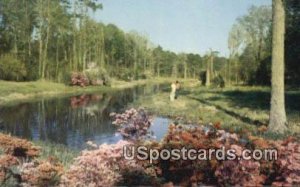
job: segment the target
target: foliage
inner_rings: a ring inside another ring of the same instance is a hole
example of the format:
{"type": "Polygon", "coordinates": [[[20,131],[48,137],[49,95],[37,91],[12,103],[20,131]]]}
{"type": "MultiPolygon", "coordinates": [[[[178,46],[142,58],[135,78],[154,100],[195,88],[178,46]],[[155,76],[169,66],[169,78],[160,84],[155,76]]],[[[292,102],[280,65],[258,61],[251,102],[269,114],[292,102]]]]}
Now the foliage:
{"type": "MultiPolygon", "coordinates": [[[[245,185],[250,186],[272,185],[277,186],[295,186],[300,184],[299,159],[300,154],[299,149],[300,144],[292,138],[283,141],[279,140],[273,141],[254,136],[248,133],[238,134],[228,132],[221,130],[222,126],[219,121],[216,123],[203,126],[185,125],[178,125],[170,124],[168,133],[161,142],[151,141],[140,141],[136,142],[120,141],[118,143],[109,145],[105,144],[98,146],[91,142],[86,142],[92,147],[87,150],[82,151],[70,168],[65,170],[61,164],[54,158],[50,158],[46,160],[38,160],[34,159],[25,162],[21,159],[10,154],[0,155],[0,177],[2,184],[11,184],[27,186],[99,186],[132,185],[174,185],[211,185],[226,186],[230,185],[237,186],[245,185]],[[180,149],[184,147],[188,149],[192,148],[197,149],[216,149],[224,147],[225,150],[232,149],[236,149],[236,155],[240,156],[243,149],[247,148],[252,150],[256,149],[275,148],[278,150],[278,160],[273,161],[257,160],[217,160],[216,155],[212,155],[211,160],[204,159],[186,160],[182,159],[178,160],[165,160],[159,159],[150,164],[149,159],[143,160],[134,159],[130,160],[123,159],[123,146],[139,146],[141,145],[159,150],[166,149],[180,149]]],[[[144,115],[137,110],[131,109],[122,114],[112,114],[116,117],[115,124],[122,128],[126,124],[134,124],[143,127],[147,117],[139,118],[144,115]]],[[[20,145],[20,139],[5,135],[5,137],[2,141],[11,143],[1,144],[1,148],[9,147],[13,143],[20,145]]],[[[28,144],[25,139],[21,144],[28,144]]]]}
{"type": "Polygon", "coordinates": [[[81,155],[75,159],[75,162],[70,168],[62,177],[61,185],[68,186],[72,185],[79,186],[113,186],[120,180],[121,176],[119,172],[121,166],[124,166],[126,160],[122,159],[122,154],[123,146],[129,145],[129,143],[125,141],[121,141],[114,145],[103,144],[98,148],[94,150],[89,150],[83,151],[81,155]]]}
{"type": "MultiPolygon", "coordinates": [[[[174,69],[179,69],[175,76],[184,77],[185,73],[189,77],[196,77],[203,65],[202,58],[199,54],[186,54],[187,60],[183,61],[179,54],[165,50],[159,46],[153,46],[150,40],[145,36],[136,32],[125,32],[115,25],[111,24],[104,24],[93,19],[88,12],[93,11],[100,11],[102,8],[102,4],[95,0],[66,0],[24,1],[12,0],[10,1],[1,1],[0,4],[1,9],[0,14],[0,32],[2,37],[0,39],[0,54],[8,53],[13,55],[16,59],[21,60],[21,67],[28,73],[24,75],[19,70],[15,76],[18,76],[20,81],[24,78],[28,80],[45,79],[59,81],[69,76],[69,72],[82,72],[87,69],[88,64],[92,62],[107,70],[107,74],[111,77],[129,81],[137,79],[151,78],[153,76],[168,76],[172,75],[174,69]]],[[[108,77],[104,77],[106,83],[108,77]]]]}
{"type": "Polygon", "coordinates": [[[117,75],[116,73],[116,77],[121,80],[128,81],[132,81],[133,79],[133,73],[131,72],[132,71],[126,68],[122,68],[121,67],[120,72],[119,71],[117,75]]]}
{"type": "Polygon", "coordinates": [[[212,80],[212,84],[217,87],[224,88],[225,86],[225,82],[222,76],[223,75],[218,74],[220,75],[218,75],[212,80]]]}
{"type": "Polygon", "coordinates": [[[91,85],[110,85],[110,78],[108,74],[105,69],[95,67],[97,68],[92,69],[88,69],[83,72],[87,77],[88,78],[91,85]]]}
{"type": "Polygon", "coordinates": [[[232,161],[228,160],[230,161],[224,161],[217,169],[215,173],[215,174],[218,179],[218,183],[222,185],[223,186],[231,185],[240,186],[262,186],[266,180],[266,176],[260,174],[260,163],[256,161],[248,160],[232,161]]]}
{"type": "Polygon", "coordinates": [[[24,163],[19,167],[21,178],[21,185],[24,186],[52,186],[57,185],[63,172],[63,165],[56,160],[57,159],[51,159],[50,157],[50,159],[42,161],[33,161],[28,163],[24,163]]]}
{"type": "Polygon", "coordinates": [[[24,64],[25,63],[23,63],[12,55],[7,54],[0,57],[0,79],[6,80],[10,80],[19,81],[24,80],[27,74],[26,68],[24,64]]]}
{"type": "MultiPolygon", "coordinates": [[[[272,160],[268,161],[264,160],[217,160],[215,155],[209,160],[158,160],[150,164],[148,160],[137,160],[138,164],[149,170],[151,168],[153,177],[165,179],[161,181],[171,181],[176,184],[185,185],[189,185],[210,184],[223,186],[232,185],[237,185],[258,186],[271,184],[276,185],[299,185],[298,177],[299,173],[298,169],[299,155],[299,143],[291,139],[284,141],[274,141],[268,140],[245,133],[240,135],[220,130],[221,126],[219,122],[213,125],[199,126],[192,126],[170,125],[169,130],[165,137],[160,143],[153,141],[139,142],[138,145],[143,145],[149,148],[154,148],[159,150],[166,149],[180,149],[184,147],[188,149],[192,148],[197,149],[215,149],[224,147],[226,149],[236,149],[236,156],[241,156],[242,150],[246,148],[253,150],[258,149],[276,148],[278,150],[279,160],[272,160]]],[[[119,124],[125,123],[121,119],[119,124]]],[[[263,132],[265,130],[261,128],[263,132]]]]}
{"type": "Polygon", "coordinates": [[[131,140],[137,140],[142,139],[147,137],[151,137],[150,132],[148,132],[148,128],[150,127],[151,123],[151,122],[146,112],[142,109],[137,110],[133,108],[128,110],[121,114],[111,113],[110,116],[114,119],[113,124],[118,126],[119,127],[119,131],[124,138],[131,140]]]}
{"type": "Polygon", "coordinates": [[[295,186],[300,184],[300,147],[299,143],[296,142],[292,139],[294,138],[290,138],[285,141],[279,141],[275,142],[276,147],[279,152],[278,159],[275,163],[276,173],[277,174],[275,180],[276,181],[272,183],[272,185],[277,186],[295,186]]]}
{"type": "Polygon", "coordinates": [[[30,142],[26,140],[18,138],[12,137],[11,136],[0,133],[0,145],[1,149],[3,149],[5,153],[13,156],[18,157],[33,158],[38,156],[39,155],[40,147],[35,146],[30,142]]]}
{"type": "Polygon", "coordinates": [[[253,6],[249,8],[249,9],[247,14],[237,19],[235,24],[233,25],[228,38],[228,44],[230,51],[230,58],[228,66],[228,78],[238,84],[239,82],[257,84],[262,84],[267,83],[267,76],[271,69],[262,69],[266,67],[261,65],[262,61],[266,61],[263,63],[270,63],[269,58],[271,54],[271,30],[272,12],[270,6],[253,6]],[[263,81],[261,81],[255,74],[260,74],[263,81]],[[261,71],[267,71],[266,74],[261,74],[261,71]]]}
{"type": "Polygon", "coordinates": [[[17,158],[11,155],[10,155],[2,154],[4,155],[0,155],[0,185],[10,184],[16,182],[13,180],[15,177],[15,175],[13,171],[12,170],[13,167],[18,165],[18,161],[17,158]]]}
{"type": "Polygon", "coordinates": [[[87,76],[83,73],[79,72],[73,72],[71,75],[71,85],[75,86],[79,86],[84,87],[89,85],[89,80],[87,76]]]}

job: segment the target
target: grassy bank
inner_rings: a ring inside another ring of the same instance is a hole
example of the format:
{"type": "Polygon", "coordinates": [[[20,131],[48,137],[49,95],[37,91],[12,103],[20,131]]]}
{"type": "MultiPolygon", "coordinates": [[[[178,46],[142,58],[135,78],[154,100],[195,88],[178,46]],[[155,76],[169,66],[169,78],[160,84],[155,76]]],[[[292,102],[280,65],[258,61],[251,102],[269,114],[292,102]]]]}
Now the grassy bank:
{"type": "Polygon", "coordinates": [[[69,95],[75,95],[100,91],[111,91],[128,88],[140,85],[153,83],[154,84],[167,83],[173,80],[166,78],[153,78],[155,79],[140,80],[128,82],[124,81],[113,80],[110,87],[100,86],[76,87],[78,86],[67,86],[63,84],[46,81],[22,82],[0,81],[0,105],[14,104],[14,103],[33,99],[43,97],[55,97],[69,95]]]}
{"type": "MultiPolygon", "coordinates": [[[[134,102],[131,106],[136,107],[140,106],[155,114],[175,118],[181,118],[186,122],[203,124],[220,122],[223,128],[236,132],[240,132],[246,129],[255,133],[261,133],[257,130],[263,125],[267,126],[268,123],[270,103],[270,88],[266,87],[231,87],[222,89],[220,88],[211,88],[201,87],[198,82],[194,81],[183,83],[183,89],[180,91],[178,100],[171,102],[169,98],[169,89],[164,92],[142,98],[134,102]]],[[[289,134],[300,134],[300,90],[288,90],[286,93],[286,108],[289,125],[289,134]]]]}

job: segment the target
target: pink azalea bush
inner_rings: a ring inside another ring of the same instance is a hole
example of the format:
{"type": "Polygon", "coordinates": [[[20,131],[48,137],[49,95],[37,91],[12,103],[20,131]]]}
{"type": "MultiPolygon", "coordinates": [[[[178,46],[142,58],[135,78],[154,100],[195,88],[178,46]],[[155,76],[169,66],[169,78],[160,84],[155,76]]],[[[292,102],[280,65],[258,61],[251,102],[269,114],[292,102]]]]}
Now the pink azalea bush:
{"type": "Polygon", "coordinates": [[[83,73],[79,72],[72,72],[71,77],[71,85],[75,86],[79,86],[84,87],[89,85],[89,80],[87,76],[83,73]]]}
{"type": "Polygon", "coordinates": [[[288,140],[286,141],[276,141],[275,143],[279,152],[279,157],[277,161],[276,160],[275,165],[277,176],[276,174],[275,182],[272,183],[272,185],[277,186],[283,186],[300,185],[300,144],[294,141],[288,140]]]}
{"type": "Polygon", "coordinates": [[[137,110],[133,108],[132,109],[126,110],[124,113],[120,114],[115,113],[111,113],[110,116],[114,119],[113,124],[119,127],[118,130],[124,138],[131,140],[135,140],[144,139],[148,137],[151,137],[150,132],[148,132],[148,130],[151,124],[151,120],[144,109],[139,109],[137,110]]]}
{"type": "MultiPolygon", "coordinates": [[[[64,186],[106,186],[104,187],[114,186],[122,180],[122,171],[127,170],[135,170],[139,168],[134,161],[126,160],[123,157],[123,147],[127,146],[132,144],[128,142],[122,140],[117,143],[111,145],[103,144],[98,147],[92,150],[88,150],[82,151],[81,155],[75,159],[75,162],[66,173],[62,176],[61,185],[64,186]]],[[[95,144],[91,142],[88,143],[93,147],[95,147],[95,144]]]]}

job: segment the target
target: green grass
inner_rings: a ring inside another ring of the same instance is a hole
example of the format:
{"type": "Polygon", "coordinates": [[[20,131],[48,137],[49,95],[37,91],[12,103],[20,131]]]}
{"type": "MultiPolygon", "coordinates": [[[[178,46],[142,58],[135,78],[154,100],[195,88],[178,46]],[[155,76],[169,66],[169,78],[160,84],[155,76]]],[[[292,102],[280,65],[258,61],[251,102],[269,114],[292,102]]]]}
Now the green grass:
{"type": "Polygon", "coordinates": [[[64,166],[68,168],[74,161],[74,158],[78,156],[80,153],[80,151],[71,149],[65,146],[66,145],[52,143],[40,141],[35,141],[34,144],[41,147],[41,150],[39,159],[43,160],[48,158],[51,157],[57,158],[64,166]]]}
{"type": "MultiPolygon", "coordinates": [[[[183,86],[183,90],[180,91],[179,98],[172,103],[169,99],[169,89],[164,92],[141,98],[130,105],[136,107],[140,106],[145,108],[157,115],[167,116],[173,118],[182,117],[185,122],[204,124],[210,123],[221,122],[223,128],[229,130],[240,132],[246,129],[256,134],[263,135],[257,131],[257,127],[268,124],[270,101],[270,88],[266,87],[233,87],[221,89],[222,88],[210,88],[202,87],[197,83],[194,82],[189,85],[185,84],[183,86]]],[[[288,90],[286,93],[286,108],[288,120],[288,127],[289,131],[286,135],[299,135],[300,131],[300,90],[288,90]]],[[[267,137],[273,137],[269,133],[267,137]]]]}
{"type": "Polygon", "coordinates": [[[164,78],[156,78],[152,79],[132,81],[130,82],[114,80],[113,79],[111,87],[101,86],[94,86],[80,87],[76,86],[72,87],[73,86],[67,86],[63,84],[46,81],[21,82],[5,81],[0,81],[0,105],[14,105],[17,103],[21,102],[34,100],[38,98],[45,97],[43,98],[61,97],[80,94],[96,92],[106,92],[118,90],[132,87],[145,84],[156,84],[169,83],[172,79],[164,78]]]}
{"type": "Polygon", "coordinates": [[[63,84],[46,81],[24,82],[22,82],[0,81],[0,105],[13,104],[15,104],[15,102],[31,100],[32,99],[43,97],[57,97],[63,95],[77,94],[102,90],[108,90],[112,88],[104,87],[83,87],[85,88],[67,86],[63,84]]]}

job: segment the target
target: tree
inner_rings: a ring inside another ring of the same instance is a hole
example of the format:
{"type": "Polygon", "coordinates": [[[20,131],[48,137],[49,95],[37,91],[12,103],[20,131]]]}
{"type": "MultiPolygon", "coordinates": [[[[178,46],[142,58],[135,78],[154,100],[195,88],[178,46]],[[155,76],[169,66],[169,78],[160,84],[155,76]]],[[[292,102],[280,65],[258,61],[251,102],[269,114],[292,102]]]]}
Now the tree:
{"type": "Polygon", "coordinates": [[[214,77],[214,58],[217,56],[218,52],[219,51],[214,51],[211,49],[210,48],[210,53],[208,57],[207,56],[207,61],[206,76],[206,84],[204,85],[209,86],[210,86],[211,82],[211,81],[214,77]]]}
{"type": "MultiPolygon", "coordinates": [[[[261,66],[260,65],[262,61],[266,62],[266,61],[271,55],[271,48],[270,50],[271,42],[271,32],[270,34],[271,22],[272,14],[271,7],[267,6],[253,6],[249,9],[247,14],[237,19],[237,22],[233,25],[228,38],[228,46],[230,50],[230,59],[228,64],[228,68],[227,79],[231,80],[233,78],[232,73],[234,73],[235,82],[242,81],[249,84],[256,84],[260,82],[257,78],[256,73],[260,71],[261,66]]],[[[269,64],[271,63],[269,60],[269,64]]]]}
{"type": "MultiPolygon", "coordinates": [[[[234,63],[235,67],[234,69],[235,73],[235,77],[236,85],[238,82],[238,62],[237,58],[238,56],[239,50],[241,43],[241,30],[237,24],[234,24],[229,34],[228,41],[228,46],[230,53],[228,64],[229,68],[232,66],[230,65],[234,63]]],[[[230,86],[231,83],[231,69],[229,69],[228,74],[227,81],[230,86]]]]}
{"type": "Polygon", "coordinates": [[[285,105],[284,90],[284,46],[285,24],[285,12],[283,2],[283,0],[273,0],[273,30],[272,37],[273,35],[272,42],[272,77],[271,84],[272,88],[271,93],[271,108],[270,112],[269,131],[277,133],[283,133],[287,129],[286,124],[287,120],[286,119],[285,105]]]}
{"type": "Polygon", "coordinates": [[[299,45],[300,41],[300,1],[298,0],[287,0],[285,1],[286,13],[286,24],[285,45],[285,51],[288,51],[285,56],[285,62],[286,82],[290,84],[292,84],[299,87],[300,83],[300,64],[299,66],[300,58],[300,49],[299,45]]]}

